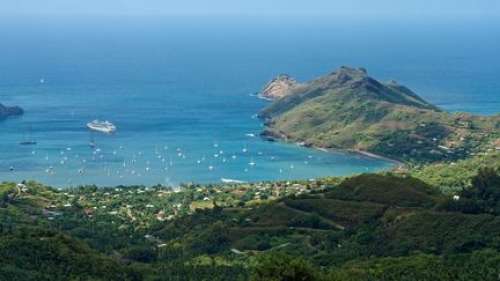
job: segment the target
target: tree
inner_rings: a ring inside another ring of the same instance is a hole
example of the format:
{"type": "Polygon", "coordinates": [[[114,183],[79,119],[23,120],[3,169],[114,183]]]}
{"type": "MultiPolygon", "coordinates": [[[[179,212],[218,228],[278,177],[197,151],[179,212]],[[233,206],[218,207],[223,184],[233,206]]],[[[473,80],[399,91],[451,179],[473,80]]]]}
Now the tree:
{"type": "Polygon", "coordinates": [[[320,272],[319,274],[317,269],[304,259],[292,257],[288,255],[280,253],[271,253],[259,257],[258,260],[257,265],[252,274],[250,280],[253,281],[314,281],[321,280],[320,272]]]}
{"type": "Polygon", "coordinates": [[[482,212],[491,213],[496,215],[500,214],[500,171],[496,169],[492,168],[484,168],[479,170],[478,174],[472,179],[472,187],[463,191],[462,196],[469,199],[474,200],[482,212]]]}

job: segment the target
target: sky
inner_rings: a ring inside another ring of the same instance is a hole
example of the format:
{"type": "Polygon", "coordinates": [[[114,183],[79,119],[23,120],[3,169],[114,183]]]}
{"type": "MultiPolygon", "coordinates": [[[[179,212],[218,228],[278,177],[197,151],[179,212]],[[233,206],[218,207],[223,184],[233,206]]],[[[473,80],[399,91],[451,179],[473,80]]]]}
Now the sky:
{"type": "Polygon", "coordinates": [[[137,15],[160,14],[187,15],[192,14],[197,15],[201,14],[212,15],[224,14],[235,15],[271,15],[278,14],[282,15],[311,14],[342,15],[384,15],[407,16],[431,15],[438,16],[442,15],[449,16],[473,15],[477,16],[500,15],[500,0],[174,0],[28,0],[0,0],[0,14],[7,15],[47,15],[60,14],[67,15],[118,14],[137,15]]]}

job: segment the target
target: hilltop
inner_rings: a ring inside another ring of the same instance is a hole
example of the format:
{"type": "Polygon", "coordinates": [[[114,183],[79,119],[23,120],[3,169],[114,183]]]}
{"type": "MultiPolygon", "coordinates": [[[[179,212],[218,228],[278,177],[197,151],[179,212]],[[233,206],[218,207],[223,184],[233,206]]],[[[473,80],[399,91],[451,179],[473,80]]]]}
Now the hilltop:
{"type": "MultiPolygon", "coordinates": [[[[466,113],[448,113],[424,100],[408,88],[393,81],[381,82],[369,76],[366,70],[362,68],[341,67],[339,70],[314,80],[304,83],[295,83],[279,95],[275,95],[274,102],[261,112],[260,116],[265,119],[267,127],[263,134],[266,138],[279,138],[287,141],[303,143],[307,146],[368,152],[407,162],[423,163],[466,158],[471,154],[495,148],[500,138],[500,115],[488,117],[471,115],[466,113]]],[[[276,79],[267,84],[266,89],[273,88],[281,79],[276,79]]]]}
{"type": "Polygon", "coordinates": [[[23,109],[17,106],[9,107],[5,106],[0,103],[0,120],[4,119],[10,116],[22,115],[24,113],[23,109]]]}

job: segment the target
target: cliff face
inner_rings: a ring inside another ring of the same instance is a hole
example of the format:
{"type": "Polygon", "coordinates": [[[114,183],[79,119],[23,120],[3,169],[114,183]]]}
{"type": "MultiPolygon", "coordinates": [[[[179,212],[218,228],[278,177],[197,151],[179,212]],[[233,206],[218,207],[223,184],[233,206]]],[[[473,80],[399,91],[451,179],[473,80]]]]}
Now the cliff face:
{"type": "Polygon", "coordinates": [[[299,85],[297,81],[286,74],[282,74],[277,77],[266,84],[260,93],[259,96],[266,99],[271,100],[275,100],[291,94],[294,89],[299,85]]]}
{"type": "Polygon", "coordinates": [[[354,150],[362,150],[405,161],[418,162],[429,162],[450,159],[462,158],[471,153],[479,151],[492,145],[492,140],[499,137],[500,116],[485,117],[473,116],[469,114],[451,114],[443,111],[421,98],[409,89],[393,81],[387,83],[381,82],[369,76],[366,70],[362,68],[342,67],[336,71],[308,82],[296,85],[262,111],[259,115],[266,120],[267,128],[264,135],[313,146],[354,150]]]}
{"type": "Polygon", "coordinates": [[[10,116],[22,115],[24,112],[22,108],[16,106],[10,107],[5,106],[1,104],[0,105],[0,120],[3,119],[4,119],[10,116]]]}

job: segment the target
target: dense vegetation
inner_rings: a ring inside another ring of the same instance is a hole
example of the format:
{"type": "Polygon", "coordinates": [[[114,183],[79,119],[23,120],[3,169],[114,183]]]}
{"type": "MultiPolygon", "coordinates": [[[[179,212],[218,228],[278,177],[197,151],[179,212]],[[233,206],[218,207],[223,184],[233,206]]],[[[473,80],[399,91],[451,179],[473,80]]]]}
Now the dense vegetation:
{"type": "Polygon", "coordinates": [[[435,165],[429,177],[425,177],[425,167],[406,173],[366,174],[344,179],[335,178],[312,181],[280,182],[219,186],[188,185],[177,191],[164,186],[100,188],[89,186],[66,190],[58,190],[32,182],[0,185],[0,280],[361,280],[497,280],[500,273],[500,166],[497,154],[491,154],[486,162],[474,158],[461,161],[454,165],[435,165]],[[466,175],[458,174],[465,179],[452,189],[447,186],[442,190],[434,183],[447,183],[454,172],[461,173],[457,167],[470,167],[466,175]]]}
{"type": "Polygon", "coordinates": [[[500,162],[500,153],[492,151],[485,153],[481,153],[476,156],[454,162],[446,162],[436,163],[429,165],[416,166],[410,170],[411,175],[422,180],[431,185],[438,187],[445,193],[455,193],[463,189],[471,186],[471,180],[480,168],[494,167],[498,166],[500,162]]]}
{"type": "Polygon", "coordinates": [[[394,82],[382,83],[368,76],[365,70],[342,67],[338,71],[295,87],[283,97],[278,99],[261,112],[261,116],[266,119],[268,127],[263,135],[273,138],[278,138],[300,143],[309,146],[366,151],[410,163],[426,163],[446,160],[451,161],[467,158],[472,154],[500,147],[500,115],[488,117],[475,116],[464,113],[447,113],[420,98],[409,89],[394,82]]]}

